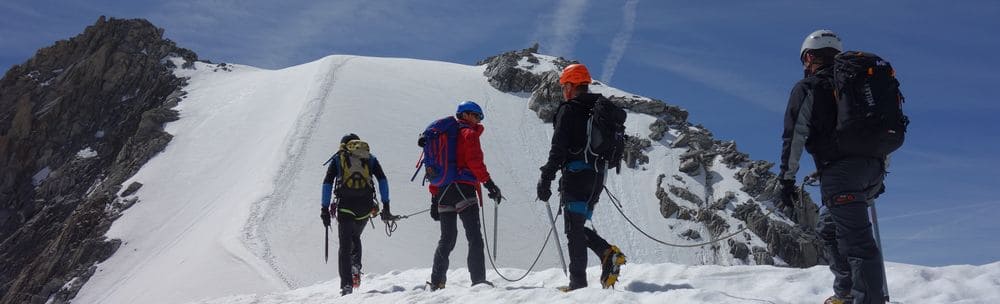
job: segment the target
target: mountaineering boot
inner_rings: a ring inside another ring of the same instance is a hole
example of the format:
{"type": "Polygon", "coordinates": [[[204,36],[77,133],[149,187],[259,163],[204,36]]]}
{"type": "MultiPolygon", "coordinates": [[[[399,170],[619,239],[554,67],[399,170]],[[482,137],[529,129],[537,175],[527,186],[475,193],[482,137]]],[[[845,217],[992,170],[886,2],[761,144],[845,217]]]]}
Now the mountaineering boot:
{"type": "Polygon", "coordinates": [[[356,266],[352,266],[352,287],[357,289],[360,285],[361,275],[360,269],[356,266]]]}
{"type": "Polygon", "coordinates": [[[564,292],[568,292],[586,287],[584,286],[578,287],[564,286],[560,286],[562,287],[557,287],[558,290],[564,292]]]}
{"type": "Polygon", "coordinates": [[[495,287],[495,285],[489,281],[484,280],[482,281],[474,282],[470,285],[474,286],[482,284],[491,287],[495,287]]]}
{"type": "Polygon", "coordinates": [[[611,245],[602,256],[601,262],[602,266],[602,272],[600,278],[602,287],[606,289],[614,286],[618,279],[620,271],[620,266],[626,263],[626,258],[617,246],[611,245]]]}
{"type": "Polygon", "coordinates": [[[828,297],[824,302],[824,304],[848,304],[853,302],[853,298],[848,296],[849,297],[842,297],[835,295],[828,297]]]}
{"type": "Polygon", "coordinates": [[[445,283],[443,282],[435,284],[430,282],[426,282],[426,283],[429,287],[429,290],[431,291],[435,291],[446,288],[445,287],[445,283]]]}
{"type": "Polygon", "coordinates": [[[343,286],[341,289],[341,296],[345,296],[351,294],[353,290],[351,286],[343,286]]]}

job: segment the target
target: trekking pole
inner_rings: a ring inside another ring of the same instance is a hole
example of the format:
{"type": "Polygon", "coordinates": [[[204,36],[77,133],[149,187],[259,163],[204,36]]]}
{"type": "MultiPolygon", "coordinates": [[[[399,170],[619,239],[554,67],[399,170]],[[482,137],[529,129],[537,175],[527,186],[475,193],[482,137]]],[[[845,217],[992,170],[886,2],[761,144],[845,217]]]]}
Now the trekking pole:
{"type": "Polygon", "coordinates": [[[888,292],[887,279],[887,275],[885,270],[884,251],[880,238],[880,236],[877,213],[874,201],[870,203],[871,214],[874,234],[879,251],[880,257],[882,258],[881,263],[883,274],[883,284],[882,289],[884,297],[884,302],[889,302],[890,297],[888,292]]]}
{"type": "Polygon", "coordinates": [[[324,259],[324,263],[328,263],[329,249],[329,235],[330,227],[326,225],[325,234],[325,244],[324,259]]]}
{"type": "Polygon", "coordinates": [[[551,206],[546,200],[546,208],[549,219],[552,227],[551,232],[553,236],[554,236],[556,240],[555,245],[556,243],[557,250],[560,260],[564,274],[568,276],[567,266],[565,260],[561,247],[561,243],[558,236],[558,232],[555,225],[555,219],[552,214],[551,210],[551,206]]]}

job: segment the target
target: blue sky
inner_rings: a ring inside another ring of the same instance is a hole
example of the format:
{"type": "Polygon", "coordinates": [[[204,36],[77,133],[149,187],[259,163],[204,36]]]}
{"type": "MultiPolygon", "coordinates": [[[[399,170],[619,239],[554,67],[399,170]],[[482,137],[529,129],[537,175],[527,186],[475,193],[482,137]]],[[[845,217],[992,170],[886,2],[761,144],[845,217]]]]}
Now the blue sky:
{"type": "Polygon", "coordinates": [[[589,65],[594,76],[620,88],[682,106],[691,112],[691,121],[706,125],[718,138],[735,140],[753,159],[778,160],[782,114],[789,89],[803,75],[797,57],[804,35],[823,27],[840,33],[846,48],[873,51],[893,62],[907,98],[905,110],[912,120],[906,145],[894,155],[887,182],[888,192],[878,201],[885,254],[890,261],[928,265],[979,264],[1000,261],[1000,201],[997,197],[1000,142],[1000,101],[988,94],[987,88],[1000,84],[997,30],[1000,26],[1000,1],[839,1],[568,1],[235,1],[38,1],[4,0],[0,2],[0,66],[4,71],[32,56],[36,50],[79,33],[101,15],[147,19],[166,30],[166,36],[208,60],[278,68],[309,62],[332,53],[417,58],[472,64],[488,56],[540,42],[543,53],[577,59],[589,65]]]}

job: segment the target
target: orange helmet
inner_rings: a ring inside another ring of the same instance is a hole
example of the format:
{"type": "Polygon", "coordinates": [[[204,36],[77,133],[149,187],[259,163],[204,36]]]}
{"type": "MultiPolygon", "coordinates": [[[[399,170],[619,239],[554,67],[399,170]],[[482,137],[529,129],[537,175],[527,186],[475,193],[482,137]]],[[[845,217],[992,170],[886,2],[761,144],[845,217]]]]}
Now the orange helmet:
{"type": "Polygon", "coordinates": [[[589,84],[592,80],[588,70],[583,64],[572,64],[563,69],[559,82],[560,84],[564,84],[568,83],[576,85],[583,84],[589,84]]]}

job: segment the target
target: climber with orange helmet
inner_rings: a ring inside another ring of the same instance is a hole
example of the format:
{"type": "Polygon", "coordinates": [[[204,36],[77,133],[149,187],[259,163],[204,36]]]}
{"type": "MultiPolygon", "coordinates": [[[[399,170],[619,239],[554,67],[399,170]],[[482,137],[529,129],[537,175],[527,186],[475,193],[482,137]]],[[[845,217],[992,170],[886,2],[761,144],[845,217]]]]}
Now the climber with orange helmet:
{"type": "Polygon", "coordinates": [[[541,177],[537,186],[537,196],[539,200],[547,202],[551,195],[551,183],[557,171],[562,172],[558,189],[565,218],[565,233],[567,237],[570,260],[569,267],[569,285],[559,289],[569,291],[586,287],[587,248],[591,249],[601,260],[602,269],[601,280],[602,287],[607,288],[615,284],[621,265],[625,263],[625,257],[617,246],[611,245],[593,230],[584,226],[585,222],[590,219],[603,187],[606,170],[605,166],[595,163],[602,160],[586,157],[588,119],[592,114],[592,109],[599,100],[607,101],[604,95],[589,93],[589,85],[592,81],[589,71],[583,64],[576,63],[565,67],[559,79],[565,101],[557,108],[553,122],[554,131],[547,163],[541,167],[541,177]]]}

